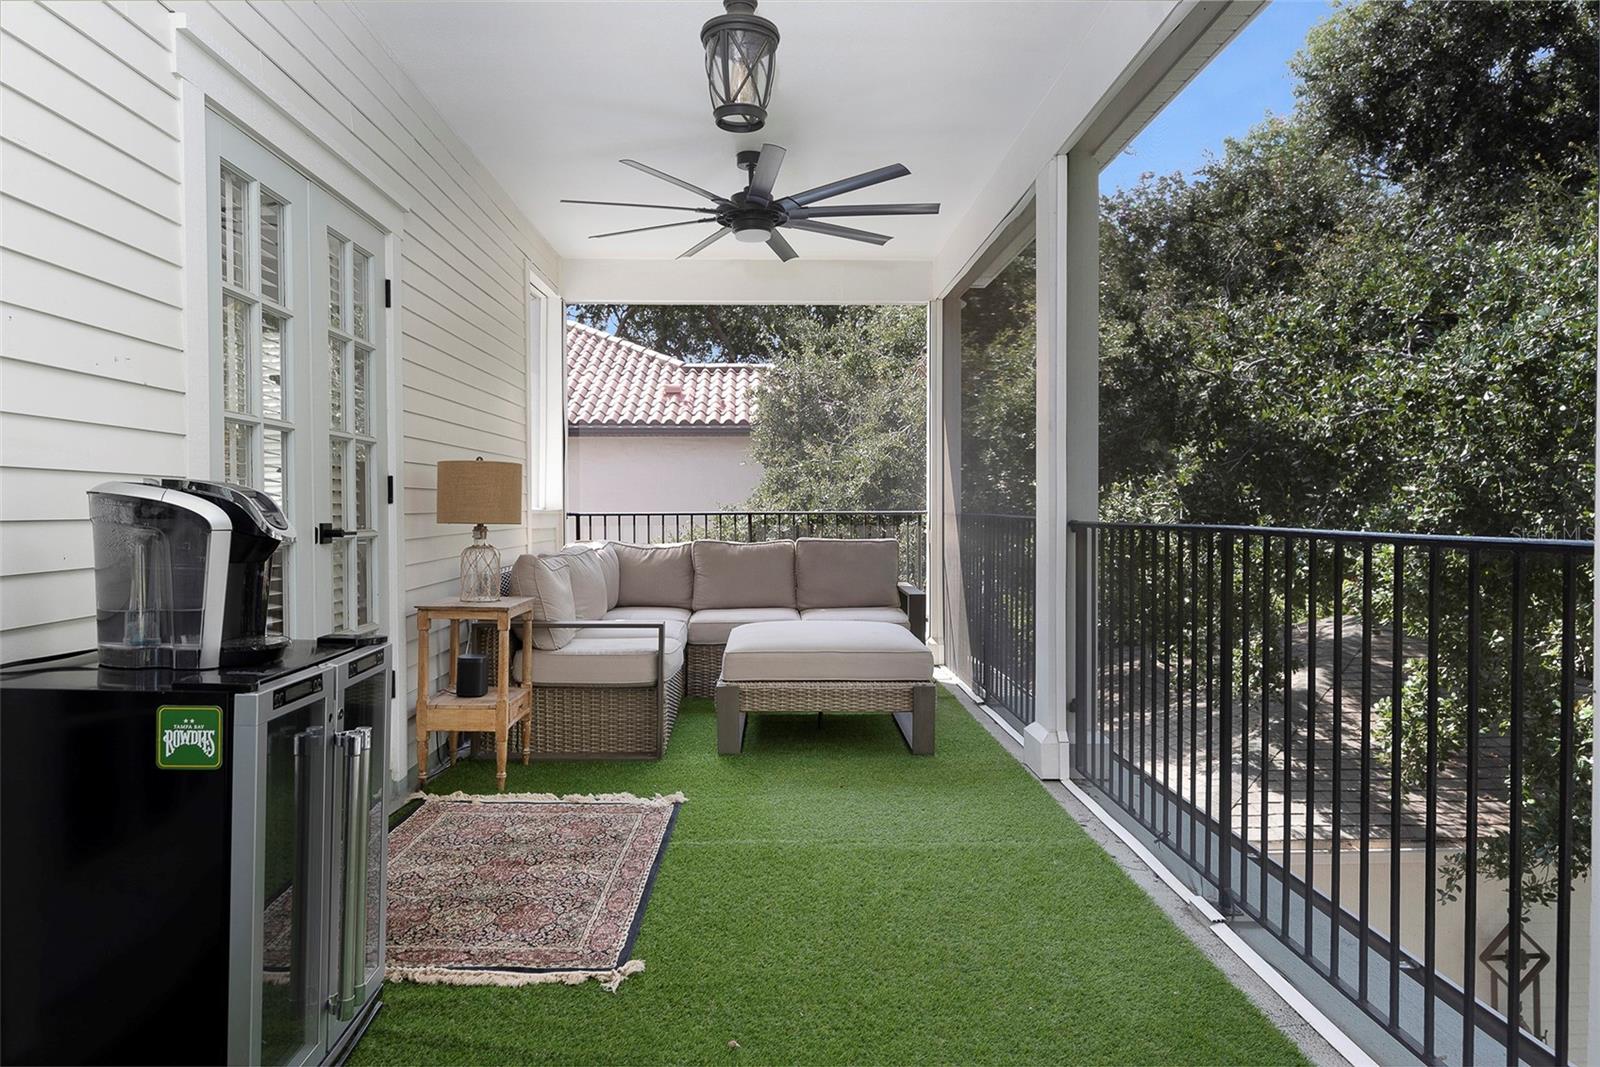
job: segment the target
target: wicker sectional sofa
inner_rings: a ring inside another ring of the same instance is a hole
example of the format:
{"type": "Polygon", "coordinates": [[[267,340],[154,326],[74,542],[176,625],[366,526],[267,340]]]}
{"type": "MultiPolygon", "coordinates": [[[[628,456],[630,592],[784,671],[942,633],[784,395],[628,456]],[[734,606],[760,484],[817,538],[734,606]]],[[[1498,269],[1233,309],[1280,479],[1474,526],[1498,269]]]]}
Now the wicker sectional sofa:
{"type": "Polygon", "coordinates": [[[925,598],[922,590],[898,581],[898,547],[894,539],[801,539],[747,544],[715,540],[652,546],[596,541],[572,544],[558,552],[518,557],[510,572],[509,592],[536,598],[534,648],[517,651],[511,673],[518,682],[531,663],[534,696],[532,747],[536,757],[573,759],[659,758],[666,748],[682,696],[712,698],[721,669],[722,654],[732,628],[749,622],[831,620],[894,622],[925,639],[925,598]]]}

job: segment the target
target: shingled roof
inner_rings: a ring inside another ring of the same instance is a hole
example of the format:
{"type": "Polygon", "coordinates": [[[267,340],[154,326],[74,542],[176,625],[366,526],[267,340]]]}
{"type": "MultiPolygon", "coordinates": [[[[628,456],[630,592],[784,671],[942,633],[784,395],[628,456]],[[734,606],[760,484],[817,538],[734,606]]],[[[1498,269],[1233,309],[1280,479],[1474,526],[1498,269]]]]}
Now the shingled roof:
{"type": "Polygon", "coordinates": [[[755,393],[768,364],[689,363],[582,324],[568,321],[566,350],[569,428],[656,428],[748,430],[755,410],[755,393]]]}

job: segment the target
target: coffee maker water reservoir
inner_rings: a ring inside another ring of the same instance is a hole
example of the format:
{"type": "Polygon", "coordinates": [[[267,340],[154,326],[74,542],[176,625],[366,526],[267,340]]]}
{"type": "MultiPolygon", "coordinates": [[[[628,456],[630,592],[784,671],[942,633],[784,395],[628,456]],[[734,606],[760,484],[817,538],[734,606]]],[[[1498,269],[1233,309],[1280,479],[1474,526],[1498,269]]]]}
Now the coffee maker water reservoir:
{"type": "Polygon", "coordinates": [[[165,479],[140,482],[109,482],[89,491],[94,545],[98,640],[101,665],[128,668],[206,669],[260,663],[281,654],[287,640],[267,633],[270,570],[274,552],[294,539],[286,518],[274,500],[257,490],[220,483],[185,479],[165,479]]]}

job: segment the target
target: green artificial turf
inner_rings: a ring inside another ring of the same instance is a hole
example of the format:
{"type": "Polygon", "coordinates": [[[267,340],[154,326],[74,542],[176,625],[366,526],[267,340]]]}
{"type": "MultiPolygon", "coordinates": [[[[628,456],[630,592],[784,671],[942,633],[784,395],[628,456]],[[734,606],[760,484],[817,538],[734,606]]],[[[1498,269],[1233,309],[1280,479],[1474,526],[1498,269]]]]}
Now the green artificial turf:
{"type": "MultiPolygon", "coordinates": [[[[792,717],[751,719],[743,756],[718,757],[710,701],[686,701],[666,757],[659,762],[511,765],[508,791],[685,793],[634,951],[648,968],[610,994],[596,983],[505,988],[388,984],[385,1008],[354,1052],[353,1063],[968,1063],[1301,1063],[1299,1051],[1216,969],[948,693],[939,692],[936,757],[911,757],[887,717],[792,717]]],[[[472,761],[430,780],[429,791],[493,791],[493,764],[472,761]]]]}

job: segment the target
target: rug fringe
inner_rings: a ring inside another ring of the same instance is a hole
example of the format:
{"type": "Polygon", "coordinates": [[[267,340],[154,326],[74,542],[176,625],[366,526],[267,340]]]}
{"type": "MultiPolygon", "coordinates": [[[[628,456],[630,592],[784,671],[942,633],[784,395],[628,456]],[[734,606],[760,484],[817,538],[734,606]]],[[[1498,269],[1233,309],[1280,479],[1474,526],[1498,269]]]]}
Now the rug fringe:
{"type": "Polygon", "coordinates": [[[449,794],[429,794],[415,791],[407,800],[436,801],[453,801],[474,803],[515,802],[594,804],[617,803],[627,803],[654,806],[663,806],[686,803],[687,799],[682,792],[643,798],[630,793],[571,794],[561,795],[550,793],[510,793],[476,794],[456,791],[449,794]]]}
{"type": "Polygon", "coordinates": [[[530,972],[494,971],[420,967],[390,967],[385,971],[388,980],[435,985],[517,987],[538,984],[579,985],[595,979],[609,992],[615,992],[623,980],[646,969],[644,961],[635,959],[609,970],[530,972]]]}

